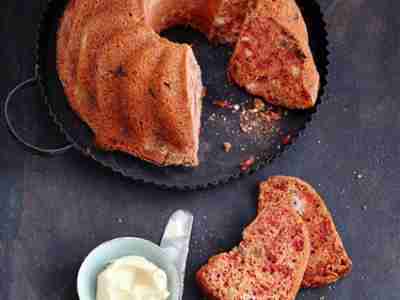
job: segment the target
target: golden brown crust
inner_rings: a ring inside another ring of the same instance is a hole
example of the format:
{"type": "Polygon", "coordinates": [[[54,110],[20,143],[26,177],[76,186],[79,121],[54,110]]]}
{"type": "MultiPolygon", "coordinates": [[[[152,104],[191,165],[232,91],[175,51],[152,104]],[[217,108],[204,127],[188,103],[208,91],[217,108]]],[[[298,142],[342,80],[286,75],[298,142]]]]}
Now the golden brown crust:
{"type": "Polygon", "coordinates": [[[281,202],[292,203],[298,210],[306,224],[310,235],[311,245],[311,253],[307,268],[305,272],[302,284],[303,287],[320,287],[336,281],[350,272],[352,267],[352,263],[344,247],[336,228],[330,213],[323,200],[313,187],[299,178],[284,176],[272,176],[267,181],[260,183],[260,194],[259,198],[258,211],[261,212],[272,202],[278,203],[281,202]]]}
{"type": "Polygon", "coordinates": [[[200,110],[191,108],[199,106],[202,86],[199,66],[195,61],[191,48],[187,45],[172,43],[156,34],[145,22],[145,6],[143,0],[114,0],[104,1],[90,0],[88,1],[70,1],[61,20],[57,43],[57,64],[59,75],[71,106],[94,132],[96,145],[103,149],[123,151],[158,165],[181,165],[194,166],[198,165],[197,153],[200,110]],[[162,65],[162,60],[166,58],[167,54],[170,63],[162,65]],[[168,89],[159,83],[167,81],[168,89]],[[161,68],[168,69],[168,73],[164,71],[161,68]]]}
{"type": "Polygon", "coordinates": [[[204,293],[210,299],[221,300],[252,299],[263,300],[272,299],[293,300],[298,292],[308,260],[310,252],[310,242],[305,224],[290,205],[279,203],[272,203],[243,231],[243,239],[239,246],[227,253],[223,253],[210,258],[207,264],[199,269],[196,275],[197,282],[204,293]]]}
{"type": "Polygon", "coordinates": [[[207,279],[207,269],[212,269],[217,267],[219,258],[228,254],[224,253],[223,253],[210,257],[206,265],[204,265],[197,271],[196,276],[196,281],[204,296],[209,300],[223,300],[216,295],[215,295],[213,290],[207,279]]]}

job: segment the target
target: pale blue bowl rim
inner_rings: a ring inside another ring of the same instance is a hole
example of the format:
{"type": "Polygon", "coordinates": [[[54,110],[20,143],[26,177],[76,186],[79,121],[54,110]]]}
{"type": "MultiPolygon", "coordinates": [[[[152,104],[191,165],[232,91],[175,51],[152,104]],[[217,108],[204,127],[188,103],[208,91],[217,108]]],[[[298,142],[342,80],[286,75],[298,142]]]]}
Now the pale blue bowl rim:
{"type": "MultiPolygon", "coordinates": [[[[111,244],[121,240],[127,240],[139,242],[147,246],[160,253],[160,255],[165,262],[169,265],[170,269],[174,271],[173,277],[179,280],[179,276],[178,272],[176,268],[172,263],[168,262],[163,254],[163,249],[158,245],[151,241],[141,238],[124,236],[126,237],[119,237],[108,240],[103,242],[90,251],[83,261],[79,269],[76,282],[77,286],[77,293],[80,300],[81,296],[80,290],[83,288],[82,284],[82,280],[79,279],[84,275],[82,275],[83,269],[87,266],[87,262],[90,257],[103,248],[108,246],[111,244]]],[[[172,294],[176,294],[176,290],[170,293],[172,294]]],[[[168,270],[163,270],[167,272],[169,278],[168,270]]],[[[175,283],[179,286],[179,282],[175,283]]],[[[171,297],[167,299],[170,300],[171,297]]],[[[95,300],[97,299],[92,299],[95,300]]]]}

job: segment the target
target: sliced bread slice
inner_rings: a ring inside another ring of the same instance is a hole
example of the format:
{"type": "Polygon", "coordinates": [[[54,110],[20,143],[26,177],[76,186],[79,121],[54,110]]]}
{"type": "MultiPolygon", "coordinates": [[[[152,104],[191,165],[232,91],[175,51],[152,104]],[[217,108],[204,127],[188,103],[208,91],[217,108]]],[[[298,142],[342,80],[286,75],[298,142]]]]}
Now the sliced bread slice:
{"type": "Polygon", "coordinates": [[[284,176],[272,176],[267,181],[260,183],[260,192],[258,206],[259,213],[262,214],[264,210],[269,208],[272,203],[284,203],[292,205],[303,219],[307,227],[310,236],[311,244],[311,255],[304,276],[302,284],[303,287],[319,287],[336,281],[350,272],[352,267],[352,262],[347,253],[344,247],[341,239],[337,231],[331,215],[323,200],[313,187],[299,178],[284,176]]]}
{"type": "Polygon", "coordinates": [[[239,245],[229,252],[220,254],[213,257],[197,272],[196,279],[203,292],[209,299],[220,300],[268,300],[272,299],[293,300],[299,290],[310,253],[310,242],[305,225],[301,218],[289,204],[282,202],[271,202],[243,232],[243,240],[239,245]]]}

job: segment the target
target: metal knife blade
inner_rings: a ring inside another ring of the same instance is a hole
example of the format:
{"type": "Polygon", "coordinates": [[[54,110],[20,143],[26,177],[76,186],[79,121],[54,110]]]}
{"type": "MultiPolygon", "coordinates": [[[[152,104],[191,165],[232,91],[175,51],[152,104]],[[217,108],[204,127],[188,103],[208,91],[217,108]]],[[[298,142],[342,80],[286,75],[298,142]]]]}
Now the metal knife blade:
{"type": "Polygon", "coordinates": [[[189,247],[192,229],[193,221],[194,217],[190,212],[182,210],[178,210],[171,215],[165,229],[160,245],[163,249],[169,258],[176,267],[178,271],[180,278],[180,284],[179,299],[182,299],[183,295],[184,279],[185,275],[186,263],[189,251],[189,247]]]}

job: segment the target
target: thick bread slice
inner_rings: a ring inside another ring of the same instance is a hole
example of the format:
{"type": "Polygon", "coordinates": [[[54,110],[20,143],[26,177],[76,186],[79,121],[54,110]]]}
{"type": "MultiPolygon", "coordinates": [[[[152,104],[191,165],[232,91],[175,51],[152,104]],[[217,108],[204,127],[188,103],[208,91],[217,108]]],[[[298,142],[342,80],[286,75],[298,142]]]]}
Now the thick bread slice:
{"type": "Polygon", "coordinates": [[[283,203],[291,204],[298,212],[302,217],[307,226],[311,242],[311,255],[304,276],[302,284],[303,287],[319,287],[334,282],[349,273],[352,267],[352,263],[344,247],[340,237],[336,230],[335,225],[327,208],[319,194],[307,183],[297,178],[285,176],[273,176],[266,181],[261,183],[258,207],[259,213],[263,213],[264,209],[268,209],[271,203],[283,203]]]}
{"type": "Polygon", "coordinates": [[[228,72],[231,79],[239,85],[245,87],[249,93],[263,97],[266,101],[292,109],[303,109],[312,107],[316,102],[319,86],[319,77],[308,42],[307,29],[300,11],[294,0],[258,0],[256,8],[249,13],[241,28],[240,36],[231,59],[228,72]]]}
{"type": "Polygon", "coordinates": [[[243,232],[243,241],[235,248],[229,252],[220,254],[211,258],[208,263],[197,272],[196,279],[203,292],[209,299],[220,300],[268,300],[272,299],[289,300],[295,299],[300,286],[310,253],[310,242],[305,225],[301,218],[289,204],[282,202],[271,202],[243,232]]]}

